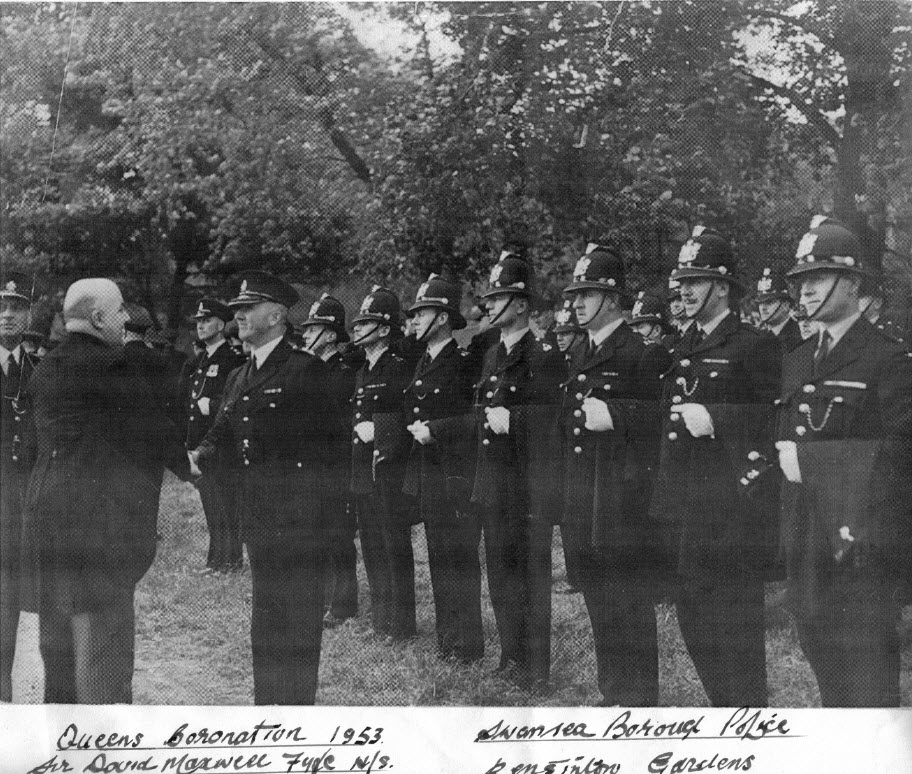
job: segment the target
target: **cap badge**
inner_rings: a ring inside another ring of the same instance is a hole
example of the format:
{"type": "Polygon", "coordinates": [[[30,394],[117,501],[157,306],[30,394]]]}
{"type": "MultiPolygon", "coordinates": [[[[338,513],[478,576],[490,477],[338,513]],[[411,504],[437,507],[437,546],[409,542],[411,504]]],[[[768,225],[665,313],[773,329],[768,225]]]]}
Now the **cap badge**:
{"type": "Polygon", "coordinates": [[[373,300],[373,296],[369,295],[363,300],[360,310],[360,314],[369,313],[373,300]]]}
{"type": "Polygon", "coordinates": [[[417,300],[423,300],[427,294],[429,286],[429,282],[424,282],[420,287],[417,294],[417,300]]]}
{"type": "Polygon", "coordinates": [[[772,278],[768,276],[764,276],[758,281],[757,286],[757,291],[763,293],[767,293],[771,291],[772,287],[772,278]]]}
{"type": "Polygon", "coordinates": [[[503,264],[498,262],[493,268],[490,275],[489,281],[492,286],[498,284],[501,275],[503,270],[503,264]]]}
{"type": "Polygon", "coordinates": [[[686,242],[682,247],[679,254],[679,264],[691,264],[696,258],[702,244],[695,242],[691,239],[686,242]]]}
{"type": "Polygon", "coordinates": [[[243,293],[247,292],[248,285],[246,280],[247,279],[243,280],[241,285],[240,288],[240,292],[243,293]]]}
{"type": "Polygon", "coordinates": [[[571,311],[563,309],[555,313],[555,319],[558,324],[564,325],[570,322],[571,311]]]}
{"type": "Polygon", "coordinates": [[[643,305],[641,301],[637,301],[634,305],[632,312],[632,317],[639,317],[642,315],[643,305]]]}
{"type": "Polygon", "coordinates": [[[5,289],[10,292],[16,292],[17,288],[15,281],[10,281],[6,283],[5,289]]]}
{"type": "Polygon", "coordinates": [[[198,314],[204,314],[206,311],[203,301],[199,304],[198,314]]]}
{"type": "Polygon", "coordinates": [[[817,235],[812,233],[807,233],[803,235],[796,252],[796,258],[799,259],[808,256],[812,253],[814,247],[817,239],[817,235]]]}
{"type": "Polygon", "coordinates": [[[584,279],[587,271],[591,263],[591,259],[585,256],[578,261],[574,270],[574,279],[584,279]]]}
{"type": "Polygon", "coordinates": [[[312,305],[309,312],[309,317],[315,317],[319,309],[320,305],[320,301],[315,301],[312,305]]]}

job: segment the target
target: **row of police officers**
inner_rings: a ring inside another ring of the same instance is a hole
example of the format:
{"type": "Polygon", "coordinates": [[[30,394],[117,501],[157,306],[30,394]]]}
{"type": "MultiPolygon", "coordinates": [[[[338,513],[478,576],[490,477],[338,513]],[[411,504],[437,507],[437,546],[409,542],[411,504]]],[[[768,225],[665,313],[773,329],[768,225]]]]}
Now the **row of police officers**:
{"type": "MultiPolygon", "coordinates": [[[[551,670],[551,537],[559,522],[573,584],[581,590],[593,630],[598,687],[605,705],[646,706],[659,703],[656,602],[673,600],[681,632],[711,703],[720,706],[767,704],[763,583],[785,567],[790,608],[826,706],[899,704],[898,608],[912,553],[912,360],[901,343],[869,323],[859,310],[859,298],[877,281],[854,234],[833,219],[816,218],[799,245],[789,277],[799,290],[801,307],[819,330],[812,338],[783,346],[775,323],[763,331],[740,320],[736,307],[743,288],[728,239],[699,226],[683,247],[671,278],[688,322],[666,345],[637,333],[625,319],[626,267],[617,252],[593,244],[576,264],[556,334],[574,333],[576,343],[563,352],[534,337],[528,320],[537,296],[535,275],[526,261],[505,252],[492,270],[483,302],[493,334],[462,349],[453,334],[464,327],[459,283],[431,274],[404,315],[395,293],[375,286],[348,328],[341,303],[327,295],[315,302],[298,338],[287,319],[298,294],[289,284],[264,272],[249,272],[228,305],[206,298],[197,312],[198,335],[206,346],[185,372],[185,447],[200,487],[212,537],[210,568],[237,566],[241,540],[247,543],[253,584],[251,630],[255,700],[258,704],[311,704],[315,699],[323,627],[353,613],[355,528],[360,534],[375,631],[394,642],[416,637],[412,526],[425,525],[439,657],[469,664],[483,657],[480,551],[482,541],[500,648],[499,674],[527,690],[546,690],[551,670]],[[220,332],[232,314],[249,355],[239,360],[206,326],[220,332]],[[343,357],[342,344],[364,353],[360,362],[343,357]]],[[[649,322],[641,303],[632,323],[649,322]]]]}

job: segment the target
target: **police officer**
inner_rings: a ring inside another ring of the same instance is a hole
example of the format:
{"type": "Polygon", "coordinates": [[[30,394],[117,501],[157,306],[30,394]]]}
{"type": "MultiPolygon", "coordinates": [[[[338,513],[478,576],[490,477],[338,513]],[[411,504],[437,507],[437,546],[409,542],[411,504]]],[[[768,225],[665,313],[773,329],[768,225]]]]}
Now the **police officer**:
{"type": "Polygon", "coordinates": [[[30,406],[23,394],[39,358],[25,351],[22,345],[22,338],[29,322],[30,310],[29,285],[24,277],[10,274],[0,279],[0,391],[2,398],[0,409],[0,505],[0,701],[12,702],[12,686],[11,679],[20,609],[22,600],[20,596],[21,582],[20,557],[22,549],[22,502],[31,464],[25,434],[30,418],[30,406]]]}
{"type": "Polygon", "coordinates": [[[664,349],[648,346],[624,321],[625,270],[622,258],[614,252],[591,243],[574,268],[573,279],[564,292],[571,297],[578,324],[587,331],[587,342],[573,354],[559,409],[564,464],[563,523],[579,565],[583,595],[591,622],[595,644],[598,685],[605,705],[652,706],[658,702],[657,628],[653,606],[653,564],[650,555],[652,541],[646,516],[659,424],[658,401],[660,376],[669,359],[664,349]]]}
{"type": "Polygon", "coordinates": [[[323,504],[332,493],[332,460],[327,450],[336,448],[345,427],[322,360],[289,342],[288,308],[298,301],[297,291],[284,281],[261,270],[244,273],[238,295],[229,302],[239,326],[239,336],[252,350],[248,362],[230,373],[216,420],[197,450],[190,453],[191,461],[212,459],[220,447],[231,444],[240,461],[240,493],[244,503],[243,532],[248,549],[252,580],[251,639],[253,662],[255,704],[314,704],[322,636],[323,596],[328,539],[323,504]]]}
{"type": "Polygon", "coordinates": [[[817,217],[800,242],[789,278],[800,285],[800,302],[821,330],[785,357],[778,428],[779,462],[787,480],[783,490],[783,539],[791,610],[796,614],[800,642],[816,676],[823,706],[899,706],[900,651],[897,630],[900,580],[912,557],[908,511],[912,496],[912,360],[899,341],[872,326],[859,309],[858,298],[879,279],[867,263],[857,236],[836,221],[817,217]]]}
{"type": "Polygon", "coordinates": [[[790,352],[803,341],[799,325],[792,315],[793,304],[791,295],[784,278],[773,274],[771,268],[766,267],[756,285],[756,301],[758,306],[759,322],[775,335],[780,344],[783,354],[790,352]]]}
{"type": "Polygon", "coordinates": [[[632,309],[630,323],[631,328],[642,336],[645,342],[649,344],[662,343],[664,330],[664,305],[660,299],[643,291],[639,291],[632,309]]]}
{"type": "MultiPolygon", "coordinates": [[[[344,483],[335,501],[329,504],[332,535],[332,547],[330,553],[330,568],[327,576],[324,627],[333,628],[346,619],[356,616],[358,611],[357,552],[354,542],[357,526],[353,508],[349,507],[348,497],[351,456],[349,437],[340,435],[341,445],[335,452],[338,469],[333,477],[344,483]]],[[[325,362],[332,388],[340,407],[348,410],[355,387],[355,371],[346,364],[339,350],[340,346],[349,341],[346,325],[344,305],[337,299],[325,293],[311,307],[307,318],[302,325],[303,342],[306,348],[325,362]]]]}
{"type": "Polygon", "coordinates": [[[460,311],[461,288],[455,283],[432,274],[419,289],[410,311],[414,314],[416,340],[425,343],[426,349],[405,392],[407,427],[413,438],[405,489],[417,497],[427,539],[429,567],[434,601],[439,656],[469,663],[482,658],[484,647],[481,613],[481,581],[479,555],[480,523],[470,502],[474,465],[471,369],[467,352],[459,348],[452,334],[467,325],[460,311]]]}
{"type": "Polygon", "coordinates": [[[763,568],[756,566],[758,558],[768,556],[763,541],[769,525],[740,489],[741,465],[751,452],[772,452],[770,426],[781,367],[781,354],[774,336],[739,320],[736,297],[742,287],[734,275],[735,263],[729,243],[719,233],[698,226],[680,251],[678,267],[671,276],[681,283],[682,300],[692,324],[673,352],[674,363],[665,375],[662,400],[664,420],[660,467],[650,514],[664,526],[678,578],[677,611],[682,636],[713,706],[763,706],[767,700],[765,660],[763,568]]]}
{"type": "Polygon", "coordinates": [[[555,312],[555,321],[554,330],[557,346],[561,353],[568,359],[572,356],[573,349],[585,340],[584,331],[577,323],[571,300],[566,298],[561,309],[555,312]]]}
{"type": "Polygon", "coordinates": [[[529,263],[507,252],[491,270],[489,289],[482,295],[491,326],[500,331],[500,342],[487,351],[475,394],[476,431],[479,439],[473,499],[479,505],[483,523],[488,585],[501,645],[499,673],[525,688],[546,685],[550,671],[551,571],[551,535],[559,516],[559,505],[549,481],[559,457],[547,455],[557,447],[549,433],[555,422],[558,393],[565,371],[565,362],[558,349],[535,337],[530,327],[530,311],[536,297],[535,277],[529,263]]]}
{"type": "Polygon", "coordinates": [[[365,298],[353,323],[353,344],[363,350],[366,357],[356,376],[351,419],[352,426],[351,447],[352,471],[351,485],[371,599],[372,626],[375,632],[394,641],[406,640],[416,635],[413,547],[410,536],[415,510],[402,493],[403,479],[412,437],[405,430],[403,394],[411,373],[405,361],[394,353],[391,345],[401,337],[401,310],[398,298],[388,289],[376,285],[365,298]]]}
{"type": "MultiPolygon", "coordinates": [[[[226,383],[231,372],[244,363],[244,358],[233,351],[225,339],[224,330],[233,315],[226,304],[214,298],[202,298],[192,318],[195,322],[197,337],[205,349],[194,358],[188,359],[182,371],[179,384],[186,449],[193,450],[200,444],[218,415],[226,383]]],[[[200,463],[203,475],[197,483],[209,533],[209,545],[203,574],[232,572],[243,567],[243,551],[240,528],[240,516],[236,504],[236,459],[231,449],[220,448],[213,457],[200,463]]]]}

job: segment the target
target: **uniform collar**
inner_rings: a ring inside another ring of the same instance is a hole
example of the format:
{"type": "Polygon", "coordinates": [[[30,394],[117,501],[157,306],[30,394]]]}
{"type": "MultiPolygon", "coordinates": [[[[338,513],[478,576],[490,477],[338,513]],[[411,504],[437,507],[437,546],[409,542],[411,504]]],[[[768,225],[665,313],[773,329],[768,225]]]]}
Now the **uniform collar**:
{"type": "Polygon", "coordinates": [[[223,338],[216,343],[212,345],[206,345],[206,352],[207,358],[211,358],[215,352],[221,345],[225,343],[225,339],[223,338]]]}
{"type": "Polygon", "coordinates": [[[283,339],[282,335],[255,349],[251,353],[257,369],[261,368],[263,364],[268,357],[283,339]]]}
{"type": "Polygon", "coordinates": [[[598,347],[626,321],[620,316],[619,318],[606,325],[597,331],[588,331],[589,340],[594,347],[598,347]]]}
{"type": "Polygon", "coordinates": [[[774,335],[779,336],[784,328],[790,321],[792,319],[790,316],[786,316],[784,320],[779,325],[773,326],[769,326],[769,329],[774,335]]]}
{"type": "Polygon", "coordinates": [[[698,329],[703,331],[704,334],[707,338],[721,323],[731,312],[729,309],[725,309],[705,324],[703,325],[696,323],[698,329]]]}
{"type": "Polygon", "coordinates": [[[10,356],[14,356],[17,363],[21,365],[23,356],[23,351],[20,344],[12,349],[11,351],[0,345],[0,362],[1,363],[5,374],[8,370],[10,356]]]}
{"type": "MultiPolygon", "coordinates": [[[[831,338],[829,347],[830,351],[842,339],[845,334],[861,316],[861,311],[830,325],[824,326],[829,333],[831,338]]],[[[818,347],[820,339],[822,332],[818,336],[818,347]]]]}
{"type": "Polygon", "coordinates": [[[369,371],[373,369],[380,358],[390,347],[388,345],[377,349],[370,353],[366,353],[366,357],[369,371]]]}
{"type": "Polygon", "coordinates": [[[451,336],[441,341],[437,342],[433,344],[429,344],[427,348],[428,354],[432,362],[449,343],[455,339],[451,336]]]}
{"type": "Polygon", "coordinates": [[[505,347],[508,354],[531,328],[527,326],[520,330],[507,334],[501,333],[501,341],[505,347]]]}

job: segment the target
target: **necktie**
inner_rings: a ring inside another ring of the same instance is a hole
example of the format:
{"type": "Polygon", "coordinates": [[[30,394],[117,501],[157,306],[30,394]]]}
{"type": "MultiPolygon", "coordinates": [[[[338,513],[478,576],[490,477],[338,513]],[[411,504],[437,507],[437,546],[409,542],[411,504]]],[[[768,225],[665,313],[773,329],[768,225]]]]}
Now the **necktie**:
{"type": "Polygon", "coordinates": [[[588,340],[587,356],[587,360],[593,359],[598,348],[598,346],[591,337],[588,340]]]}
{"type": "Polygon", "coordinates": [[[822,363],[828,355],[830,348],[830,344],[832,338],[827,329],[822,329],[820,341],[814,357],[814,375],[816,376],[822,363]]]}
{"type": "Polygon", "coordinates": [[[706,333],[704,329],[700,326],[696,326],[694,334],[693,343],[693,347],[697,347],[704,341],[706,337],[706,333]]]}
{"type": "Polygon", "coordinates": [[[498,367],[502,365],[506,360],[508,354],[507,351],[506,346],[502,340],[498,345],[496,353],[495,363],[498,367]]]}
{"type": "Polygon", "coordinates": [[[8,357],[6,366],[7,394],[11,396],[16,396],[18,392],[21,374],[21,370],[14,354],[10,353],[8,357]]]}

